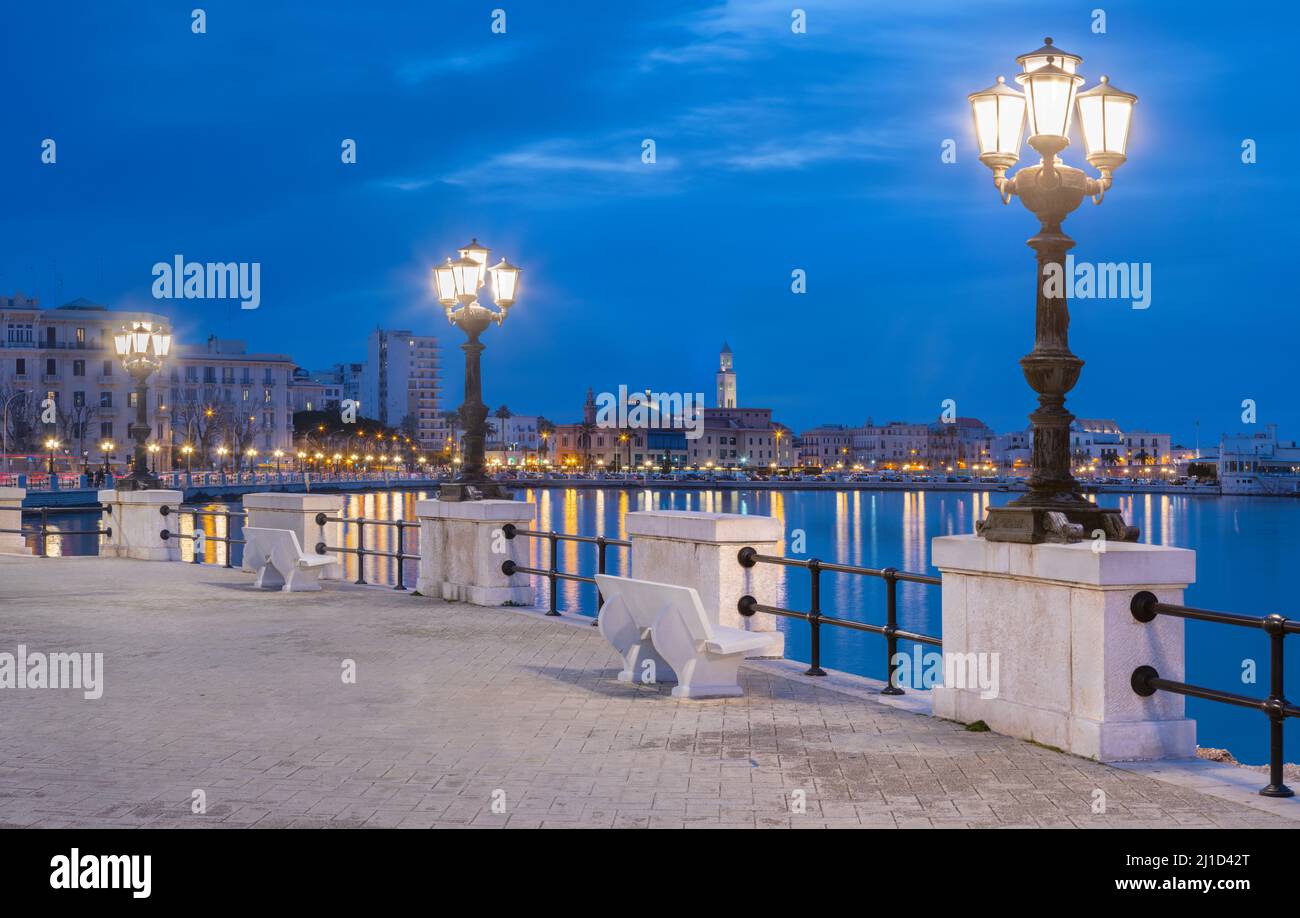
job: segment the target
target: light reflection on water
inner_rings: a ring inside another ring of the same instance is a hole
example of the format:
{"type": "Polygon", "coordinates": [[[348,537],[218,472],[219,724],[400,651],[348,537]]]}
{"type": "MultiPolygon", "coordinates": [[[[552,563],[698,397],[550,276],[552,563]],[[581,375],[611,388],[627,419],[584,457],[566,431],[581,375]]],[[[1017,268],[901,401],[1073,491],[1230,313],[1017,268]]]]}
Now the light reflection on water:
{"type": "MultiPolygon", "coordinates": [[[[932,574],[930,544],[936,536],[971,532],[993,502],[1004,503],[1006,494],[936,491],[711,491],[529,488],[515,494],[537,506],[536,530],[625,538],[624,516],[632,510],[667,509],[770,515],[782,521],[781,553],[874,568],[890,567],[932,574]],[[802,530],[804,553],[795,555],[792,544],[802,530]]],[[[1197,581],[1185,595],[1188,605],[1258,615],[1274,612],[1300,617],[1290,580],[1300,523],[1300,501],[1272,498],[1108,494],[1098,497],[1100,505],[1117,507],[1142,530],[1141,541],[1197,549],[1197,581]]],[[[1268,667],[1267,639],[1260,631],[1188,621],[1186,681],[1258,697],[1267,695],[1266,683],[1242,684],[1242,672],[1252,659],[1263,681],[1268,667]]],[[[1201,746],[1227,746],[1243,761],[1264,762],[1267,756],[1267,719],[1261,714],[1189,698],[1188,715],[1197,719],[1201,746]]],[[[884,622],[885,584],[877,578],[823,573],[823,613],[876,624],[884,622]]],[[[877,678],[885,676],[884,639],[875,635],[826,626],[822,632],[822,665],[877,678]]],[[[396,491],[346,495],[344,516],[414,521],[416,504],[427,492],[396,491]]],[[[899,583],[899,626],[928,634],[940,634],[939,587],[899,583]]],[[[345,576],[354,581],[362,569],[368,582],[392,585],[396,580],[396,562],[391,558],[344,556],[345,576]]],[[[809,573],[804,569],[779,569],[777,604],[806,611],[809,573]]],[[[596,605],[595,586],[563,581],[558,586],[557,606],[566,613],[591,615],[596,605]]],[[[596,572],[596,549],[594,545],[561,542],[559,569],[588,576],[596,572]]],[[[808,626],[800,621],[780,620],[791,659],[808,660],[808,626]]],[[[91,554],[96,537],[67,535],[50,538],[50,554],[91,554]]],[[[203,516],[199,525],[208,536],[242,535],[242,517],[203,516]]],[[[366,525],[365,548],[395,551],[397,528],[366,525]]],[[[548,567],[546,540],[528,539],[523,553],[527,567],[548,567]]],[[[67,530],[91,528],[95,515],[52,515],[51,526],[67,530]]],[[[1288,641],[1287,681],[1300,685],[1300,641],[1288,641]]],[[[608,548],[608,572],[626,575],[628,549],[608,548]]],[[[1300,724],[1287,722],[1288,760],[1300,760],[1300,724]]],[[[208,539],[203,561],[224,564],[227,545],[208,539]]],[[[535,602],[543,606],[548,600],[546,580],[533,577],[535,602]]],[[[403,551],[418,554],[418,534],[409,529],[403,537],[403,551]]],[[[343,526],[344,546],[358,547],[358,526],[343,526]]],[[[418,563],[411,559],[404,568],[407,588],[415,588],[418,563]]],[[[192,517],[183,513],[178,524],[183,535],[192,532],[192,517]]],[[[192,560],[191,540],[181,541],[183,559],[192,560]]],[[[238,565],[243,553],[236,544],[231,560],[238,565]]]]}

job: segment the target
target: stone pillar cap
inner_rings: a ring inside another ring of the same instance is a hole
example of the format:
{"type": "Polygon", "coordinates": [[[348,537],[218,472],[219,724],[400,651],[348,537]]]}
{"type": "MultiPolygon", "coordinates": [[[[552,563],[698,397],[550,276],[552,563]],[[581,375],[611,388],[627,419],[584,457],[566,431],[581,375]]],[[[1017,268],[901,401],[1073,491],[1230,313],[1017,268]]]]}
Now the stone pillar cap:
{"type": "Polygon", "coordinates": [[[709,513],[693,511],[656,510],[628,512],[625,517],[625,529],[629,535],[699,542],[726,543],[773,542],[782,539],[782,527],[780,521],[773,517],[761,515],[709,513]]]}
{"type": "Polygon", "coordinates": [[[932,543],[933,565],[946,572],[1016,577],[1093,586],[1124,586],[1187,585],[1195,582],[1195,551],[1175,547],[1111,541],[1104,543],[1104,551],[1098,550],[1092,540],[1066,544],[1054,543],[1028,544],[990,541],[974,535],[936,537],[932,543]]]}

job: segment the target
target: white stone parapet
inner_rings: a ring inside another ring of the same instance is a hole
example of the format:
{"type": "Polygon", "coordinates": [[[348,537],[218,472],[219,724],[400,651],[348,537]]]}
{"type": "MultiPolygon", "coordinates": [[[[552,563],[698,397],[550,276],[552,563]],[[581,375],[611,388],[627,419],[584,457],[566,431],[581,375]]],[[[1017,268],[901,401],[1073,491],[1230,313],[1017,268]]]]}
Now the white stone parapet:
{"type": "Polygon", "coordinates": [[[945,663],[962,662],[961,670],[969,671],[966,661],[996,653],[997,687],[993,695],[977,686],[947,685],[933,689],[934,715],[966,723],[982,720],[996,732],[1028,739],[1104,762],[1194,756],[1196,723],[1184,716],[1184,697],[1166,691],[1142,698],[1130,687],[1133,670],[1141,665],[1153,665],[1164,679],[1184,680],[1184,621],[1165,615],[1145,624],[1135,620],[1130,611],[1131,597],[1146,589],[1166,603],[1182,604],[1184,589],[1195,580],[1195,552],[1183,549],[1136,543],[1023,544],[991,541],[972,535],[938,537],[933,542],[933,562],[942,572],[942,632],[945,663]]]}
{"type": "MultiPolygon", "coordinates": [[[[22,530],[22,504],[27,491],[23,488],[0,486],[0,530],[22,530]]],[[[32,551],[26,544],[22,535],[17,533],[0,532],[0,554],[12,554],[31,555],[32,551]]]]}
{"type": "MultiPolygon", "coordinates": [[[[295,534],[305,553],[314,554],[316,545],[321,542],[331,546],[343,546],[342,524],[337,522],[318,523],[316,519],[321,512],[330,517],[340,517],[343,511],[344,496],[336,494],[308,494],[269,492],[255,492],[242,497],[242,505],[246,513],[244,525],[248,527],[289,530],[295,534]]],[[[330,553],[336,562],[320,570],[321,579],[336,580],[342,577],[343,567],[341,555],[330,553]]],[[[242,566],[244,570],[251,570],[246,560],[242,566]]]]}
{"type": "Polygon", "coordinates": [[[417,589],[422,594],[450,601],[461,601],[484,606],[497,606],[506,604],[533,605],[533,596],[528,574],[505,575],[501,565],[508,560],[524,564],[526,539],[505,539],[503,529],[507,523],[522,528],[531,528],[536,520],[536,508],[534,503],[508,500],[446,501],[432,499],[417,501],[416,512],[420,525],[420,556],[417,589]]]}
{"type": "Polygon", "coordinates": [[[164,540],[161,535],[162,530],[173,528],[169,524],[170,517],[161,515],[161,507],[166,505],[174,509],[182,503],[183,495],[179,490],[158,489],[133,491],[103,490],[98,492],[99,502],[105,506],[103,513],[103,527],[111,529],[111,535],[101,537],[100,556],[152,561],[180,561],[181,550],[179,540],[175,539],[164,540]]]}
{"type": "Polygon", "coordinates": [[[763,657],[784,656],[784,633],[777,630],[774,616],[762,613],[747,617],[741,615],[736,604],[743,595],[753,595],[760,604],[777,605],[778,567],[761,563],[745,569],[738,561],[739,550],[749,545],[761,554],[780,554],[783,533],[780,521],[770,516],[665,510],[629,512],[625,517],[625,528],[631,542],[631,568],[634,578],[691,587],[697,591],[708,614],[721,626],[759,632],[773,632],[773,639],[763,657]]]}

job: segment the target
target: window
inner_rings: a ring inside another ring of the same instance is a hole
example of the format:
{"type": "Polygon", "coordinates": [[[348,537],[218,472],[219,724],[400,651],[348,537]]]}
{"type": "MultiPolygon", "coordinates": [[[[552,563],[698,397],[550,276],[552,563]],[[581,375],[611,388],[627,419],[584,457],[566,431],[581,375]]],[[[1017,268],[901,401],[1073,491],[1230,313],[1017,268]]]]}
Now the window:
{"type": "Polygon", "coordinates": [[[53,358],[46,358],[45,372],[49,376],[57,375],[57,361],[53,358]]]}
{"type": "Polygon", "coordinates": [[[234,384],[234,367],[222,367],[222,384],[234,384]]]}
{"type": "Polygon", "coordinates": [[[270,388],[264,388],[264,403],[270,404],[273,400],[273,390],[270,388]]]}
{"type": "Polygon", "coordinates": [[[73,377],[85,377],[85,360],[73,360],[73,377]]]}
{"type": "Polygon", "coordinates": [[[73,406],[77,408],[82,408],[86,406],[85,391],[74,391],[73,396],[73,406]]]}
{"type": "Polygon", "coordinates": [[[7,328],[7,342],[9,346],[31,346],[34,342],[33,324],[27,323],[8,323],[7,328]]]}
{"type": "Polygon", "coordinates": [[[102,375],[105,377],[113,377],[113,362],[110,360],[104,360],[102,363],[102,375]]]}
{"type": "Polygon", "coordinates": [[[250,390],[246,388],[241,390],[242,394],[242,401],[246,402],[249,401],[250,395],[250,390]]]}
{"type": "Polygon", "coordinates": [[[46,326],[46,347],[55,347],[56,343],[56,330],[54,326],[46,326]]]}
{"type": "Polygon", "coordinates": [[[26,376],[27,371],[25,358],[17,358],[15,361],[15,373],[19,376],[26,376]]]}
{"type": "Polygon", "coordinates": [[[113,425],[111,421],[101,422],[100,431],[100,438],[107,440],[111,440],[113,436],[113,425]]]}
{"type": "Polygon", "coordinates": [[[75,340],[78,347],[84,347],[86,342],[85,327],[78,327],[75,331],[75,340]]]}
{"type": "Polygon", "coordinates": [[[100,401],[99,403],[101,408],[113,408],[112,397],[112,392],[108,391],[102,391],[100,394],[100,401]]]}
{"type": "Polygon", "coordinates": [[[127,407],[133,409],[137,407],[138,403],[138,392],[132,391],[128,394],[127,407]]]}
{"type": "Polygon", "coordinates": [[[188,383],[197,383],[198,379],[197,367],[193,366],[187,366],[185,369],[185,381],[188,383]]]}
{"type": "Polygon", "coordinates": [[[205,383],[212,384],[216,384],[216,372],[215,367],[208,366],[203,368],[204,370],[204,374],[203,379],[205,383]]]}

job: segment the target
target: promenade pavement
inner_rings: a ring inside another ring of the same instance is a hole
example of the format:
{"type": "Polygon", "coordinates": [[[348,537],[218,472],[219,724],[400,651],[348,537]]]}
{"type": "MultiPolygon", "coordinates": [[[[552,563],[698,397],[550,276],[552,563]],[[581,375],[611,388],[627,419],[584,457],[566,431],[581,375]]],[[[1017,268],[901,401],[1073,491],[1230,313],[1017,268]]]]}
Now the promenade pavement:
{"type": "Polygon", "coordinates": [[[667,687],[617,684],[617,657],[587,620],[572,625],[529,612],[450,604],[384,588],[331,584],[319,594],[254,592],[249,574],[214,567],[90,558],[0,558],[0,651],[103,653],[103,696],[92,701],[73,689],[0,689],[0,826],[513,827],[979,827],[1300,826],[1300,802],[1266,801],[1273,811],[1196,789],[882,704],[870,695],[789,676],[780,663],[746,666],[744,698],[700,702],[673,700],[667,687]]]}

